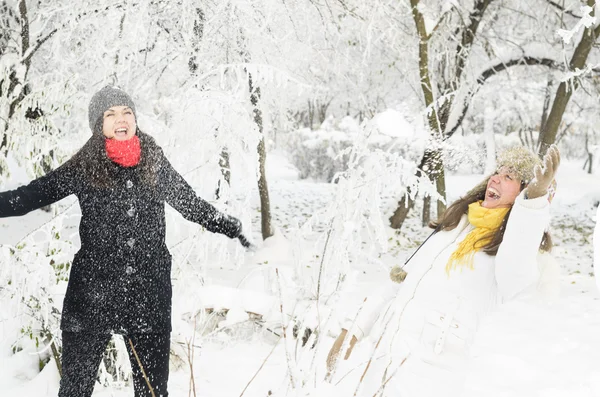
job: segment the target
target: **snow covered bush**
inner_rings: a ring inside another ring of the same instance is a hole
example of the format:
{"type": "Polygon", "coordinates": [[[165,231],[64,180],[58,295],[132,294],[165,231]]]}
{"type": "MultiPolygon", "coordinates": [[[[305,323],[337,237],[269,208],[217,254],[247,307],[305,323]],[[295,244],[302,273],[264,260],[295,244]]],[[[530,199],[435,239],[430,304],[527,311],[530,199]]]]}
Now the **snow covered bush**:
{"type": "Polygon", "coordinates": [[[292,162],[300,172],[300,178],[304,179],[309,178],[320,181],[333,182],[336,174],[348,170],[350,158],[348,150],[354,145],[359,135],[365,133],[367,146],[373,150],[377,149],[393,153],[409,161],[416,161],[422,155],[424,138],[423,134],[419,135],[414,126],[409,123],[400,112],[389,109],[370,119],[362,125],[354,118],[347,116],[338,121],[331,116],[325,120],[318,130],[312,130],[305,128],[290,132],[282,139],[284,147],[290,154],[292,162]]]}
{"type": "Polygon", "coordinates": [[[0,291],[0,298],[19,320],[20,332],[13,344],[13,353],[25,349],[32,349],[39,355],[40,369],[52,359],[56,361],[56,365],[60,367],[58,360],[60,356],[60,322],[61,306],[71,264],[73,250],[72,243],[60,235],[62,217],[57,217],[56,221],[44,226],[14,246],[2,246],[2,262],[7,265],[0,271],[0,282],[3,287],[0,291]],[[8,305],[6,301],[19,302],[19,305],[8,305]]]}
{"type": "MultiPolygon", "coordinates": [[[[5,310],[11,311],[19,330],[15,332],[12,347],[13,355],[22,352],[29,355],[37,355],[39,360],[38,370],[41,371],[45,365],[56,365],[60,374],[61,370],[60,360],[62,351],[60,324],[63,300],[69,278],[69,273],[76,248],[67,234],[68,228],[65,224],[70,216],[65,214],[60,214],[44,225],[31,233],[14,246],[4,245],[0,248],[1,261],[5,266],[0,267],[0,301],[5,310]]],[[[129,360],[123,342],[113,339],[105,353],[100,367],[99,378],[102,384],[122,384],[130,378],[129,360]]]]}

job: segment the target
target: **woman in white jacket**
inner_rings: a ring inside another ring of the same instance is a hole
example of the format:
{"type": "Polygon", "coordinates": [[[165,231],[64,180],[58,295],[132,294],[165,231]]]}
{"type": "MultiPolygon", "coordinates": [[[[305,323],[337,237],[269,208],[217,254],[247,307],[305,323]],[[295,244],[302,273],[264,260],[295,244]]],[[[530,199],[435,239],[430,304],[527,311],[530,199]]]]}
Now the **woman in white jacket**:
{"type": "MultiPolygon", "coordinates": [[[[481,319],[500,302],[507,301],[537,284],[539,279],[538,256],[551,249],[551,242],[546,229],[549,223],[549,208],[548,191],[560,161],[558,150],[554,146],[549,149],[542,164],[535,154],[522,147],[507,150],[498,158],[498,171],[451,205],[439,220],[432,225],[436,231],[410,260],[402,271],[402,284],[389,283],[392,287],[375,296],[369,296],[354,318],[349,320],[331,349],[328,358],[328,370],[333,371],[346,336],[351,335],[345,357],[347,359],[357,341],[368,335],[375,344],[361,379],[371,372],[376,374],[379,391],[375,395],[400,397],[458,396],[462,391],[470,347],[481,319]]],[[[397,268],[391,275],[392,279],[398,278],[397,268]]]]}

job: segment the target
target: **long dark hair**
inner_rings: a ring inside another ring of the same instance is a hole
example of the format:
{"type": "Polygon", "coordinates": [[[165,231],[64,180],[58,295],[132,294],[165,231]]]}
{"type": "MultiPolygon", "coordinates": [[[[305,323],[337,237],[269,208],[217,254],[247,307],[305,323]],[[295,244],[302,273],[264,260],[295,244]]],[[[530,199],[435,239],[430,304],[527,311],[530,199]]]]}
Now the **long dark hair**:
{"type": "MultiPolygon", "coordinates": [[[[70,165],[82,171],[87,182],[98,188],[112,188],[115,183],[113,176],[117,165],[110,160],[107,156],[105,146],[105,137],[100,133],[94,133],[84,145],[69,161],[70,165]]],[[[147,185],[153,187],[157,185],[157,173],[161,156],[161,149],[156,143],[154,139],[137,128],[136,133],[140,140],[141,150],[141,157],[137,169],[143,182],[147,185]]]]}
{"type": "MultiPolygon", "coordinates": [[[[475,202],[485,199],[488,178],[470,191],[465,195],[451,204],[438,220],[431,222],[429,226],[433,228],[439,228],[447,231],[455,229],[459,223],[463,215],[467,214],[469,205],[475,202]]],[[[500,227],[491,233],[491,240],[486,244],[482,246],[482,251],[490,255],[495,256],[502,242],[507,223],[512,210],[512,206],[506,214],[501,222],[500,227]]],[[[541,241],[539,249],[544,252],[550,252],[552,248],[552,241],[549,232],[545,231],[541,241]]],[[[526,187],[525,183],[521,183],[521,191],[526,187]]],[[[489,234],[482,239],[490,238],[489,234]]]]}

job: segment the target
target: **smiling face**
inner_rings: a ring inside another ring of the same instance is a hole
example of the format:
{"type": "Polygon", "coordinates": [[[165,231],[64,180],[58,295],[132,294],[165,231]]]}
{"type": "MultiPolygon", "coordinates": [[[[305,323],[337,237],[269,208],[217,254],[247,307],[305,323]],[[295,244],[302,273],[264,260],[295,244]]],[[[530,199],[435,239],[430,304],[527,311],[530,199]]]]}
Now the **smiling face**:
{"type": "Polygon", "coordinates": [[[135,116],[131,108],[127,106],[113,106],[104,112],[103,117],[103,124],[102,131],[104,136],[109,139],[113,139],[121,141],[129,140],[135,135],[136,129],[136,123],[135,116]]]}
{"type": "Polygon", "coordinates": [[[507,167],[502,167],[493,175],[492,175],[488,181],[484,200],[481,205],[486,208],[490,209],[497,208],[506,208],[511,207],[521,190],[521,181],[516,174],[507,167]]]}

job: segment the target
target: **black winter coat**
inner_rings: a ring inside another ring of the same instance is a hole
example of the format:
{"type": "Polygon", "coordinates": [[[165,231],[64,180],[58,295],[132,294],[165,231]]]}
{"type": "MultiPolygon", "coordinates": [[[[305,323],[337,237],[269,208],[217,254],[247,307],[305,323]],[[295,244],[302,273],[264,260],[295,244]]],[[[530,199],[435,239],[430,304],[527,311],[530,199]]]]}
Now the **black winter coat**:
{"type": "Polygon", "coordinates": [[[165,201],[187,219],[204,226],[207,230],[235,238],[241,234],[241,226],[238,220],[218,212],[213,206],[197,196],[194,191],[175,170],[160,151],[155,187],[143,182],[138,167],[125,168],[110,162],[109,174],[116,183],[112,188],[99,188],[88,182],[80,169],[68,163],[25,186],[0,194],[0,217],[18,216],[47,205],[75,193],[78,198],[82,214],[80,225],[81,248],[74,257],[63,307],[61,329],[65,331],[100,333],[161,333],[171,331],[171,256],[165,244],[165,201]]]}

